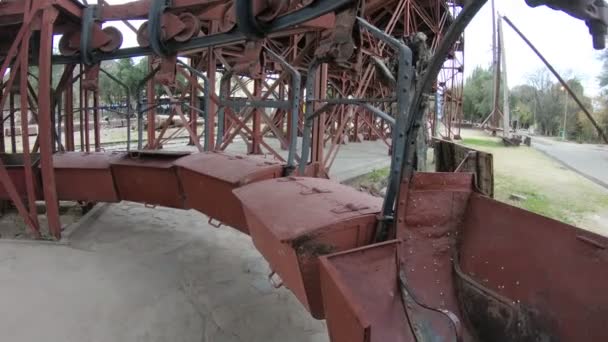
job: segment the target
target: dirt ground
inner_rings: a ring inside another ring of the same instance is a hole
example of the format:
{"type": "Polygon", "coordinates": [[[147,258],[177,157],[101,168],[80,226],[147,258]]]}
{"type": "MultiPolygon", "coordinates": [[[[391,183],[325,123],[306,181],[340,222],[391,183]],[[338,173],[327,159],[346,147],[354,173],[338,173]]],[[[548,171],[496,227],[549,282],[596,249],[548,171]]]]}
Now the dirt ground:
{"type": "MultiPolygon", "coordinates": [[[[26,226],[24,221],[19,215],[15,209],[10,206],[0,214],[0,239],[23,240],[29,240],[34,238],[33,233],[26,226]]],[[[62,226],[62,230],[76,222],[83,216],[83,211],[80,205],[75,202],[60,202],[60,219],[62,226]]],[[[48,223],[43,202],[38,202],[38,219],[43,240],[48,240],[52,239],[48,229],[48,223]]]]}

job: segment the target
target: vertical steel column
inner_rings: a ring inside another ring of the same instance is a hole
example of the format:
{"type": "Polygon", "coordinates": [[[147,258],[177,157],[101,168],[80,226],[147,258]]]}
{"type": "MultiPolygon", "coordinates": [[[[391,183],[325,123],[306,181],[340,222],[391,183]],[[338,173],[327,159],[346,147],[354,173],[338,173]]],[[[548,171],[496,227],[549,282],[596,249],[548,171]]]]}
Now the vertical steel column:
{"type": "Polygon", "coordinates": [[[71,74],[67,87],[64,94],[64,110],[65,114],[64,119],[65,133],[65,144],[66,150],[71,151],[75,151],[74,140],[74,115],[73,92],[73,77],[71,74]]]}
{"type": "Polygon", "coordinates": [[[4,109],[2,108],[0,108],[0,153],[4,153],[6,152],[5,143],[5,133],[4,129],[5,125],[4,118],[4,109]]]}
{"type": "MultiPolygon", "coordinates": [[[[249,154],[262,154],[260,146],[262,138],[261,135],[261,115],[260,110],[264,110],[262,108],[256,107],[253,114],[253,129],[251,149],[250,148],[249,154]]],[[[261,100],[262,92],[262,80],[257,78],[254,82],[254,91],[253,95],[255,100],[261,100]]]]}
{"type": "MultiPolygon", "coordinates": [[[[318,163],[320,169],[325,169],[324,160],[324,138],[326,114],[324,113],[318,116],[313,123],[312,150],[312,163],[318,163]]],[[[328,65],[324,63],[319,70],[316,79],[317,81],[315,86],[314,99],[325,99],[327,91],[328,65]]],[[[318,102],[313,105],[315,110],[319,109],[322,105],[318,102]]]]}
{"type": "Polygon", "coordinates": [[[101,149],[100,123],[99,110],[99,91],[97,90],[93,92],[93,104],[94,108],[93,112],[94,118],[94,137],[95,151],[99,152],[101,149]]]}
{"type": "MultiPolygon", "coordinates": [[[[148,108],[147,115],[147,124],[148,122],[147,131],[147,148],[150,149],[156,144],[155,130],[156,120],[155,99],[155,82],[153,77],[147,82],[147,104],[148,108]]],[[[152,57],[148,57],[148,71],[154,70],[153,69],[152,57]]]]}
{"type": "MultiPolygon", "coordinates": [[[[287,141],[291,141],[292,133],[292,127],[291,123],[293,118],[293,114],[291,111],[287,111],[286,115],[287,121],[286,119],[287,125],[286,129],[284,128],[285,124],[285,120],[282,118],[286,117],[283,115],[280,121],[280,132],[285,132],[285,134],[287,141]]],[[[279,100],[283,100],[285,96],[285,86],[282,82],[279,86],[278,92],[279,96],[279,100]]],[[[283,143],[281,143],[281,148],[285,150],[289,147],[283,143]]],[[[283,109],[279,109],[280,112],[283,109]]]]}
{"type": "Polygon", "coordinates": [[[80,107],[79,118],[79,124],[80,146],[80,150],[85,151],[85,145],[84,122],[84,117],[86,109],[85,92],[82,85],[83,81],[84,73],[83,66],[81,63],[79,68],[80,68],[79,89],[79,103],[80,107]]]}
{"type": "Polygon", "coordinates": [[[355,114],[354,113],[353,128],[353,132],[351,140],[351,142],[360,142],[358,132],[359,134],[359,118],[360,112],[359,108],[354,108],[355,114]]]}
{"type": "Polygon", "coordinates": [[[219,98],[220,104],[218,108],[218,118],[216,146],[219,149],[223,143],[224,135],[227,125],[226,115],[225,114],[226,106],[223,105],[223,101],[230,97],[232,72],[226,70],[223,75],[220,81],[220,91],[219,98]]]}
{"type": "Polygon", "coordinates": [[[55,151],[61,151],[62,147],[62,143],[61,141],[63,132],[62,127],[62,119],[63,103],[62,96],[58,95],[56,108],[57,108],[56,116],[55,120],[56,126],[56,136],[54,135],[56,142],[57,143],[53,146],[57,148],[56,149],[55,151]]]}
{"type": "Polygon", "coordinates": [[[342,105],[337,116],[337,120],[336,127],[337,125],[336,133],[334,134],[338,134],[337,144],[345,144],[344,138],[344,134],[343,133],[339,128],[343,127],[345,109],[344,105],[343,107],[342,105]]]}
{"type": "MultiPolygon", "coordinates": [[[[212,99],[209,103],[209,107],[207,109],[205,124],[205,141],[207,142],[206,147],[209,150],[214,150],[216,142],[220,142],[222,137],[218,135],[216,140],[215,134],[216,116],[217,118],[218,105],[215,100],[216,88],[216,81],[217,61],[213,47],[209,47],[207,55],[208,60],[207,71],[207,76],[209,80],[209,87],[207,94],[212,99]]],[[[210,33],[217,31],[217,25],[215,22],[211,22],[210,33]]]]}
{"type": "MultiPolygon", "coordinates": [[[[27,195],[27,201],[29,209],[29,215],[34,227],[32,227],[37,236],[39,233],[39,224],[37,215],[35,185],[36,179],[32,167],[33,167],[30,153],[29,136],[29,124],[28,95],[29,47],[29,42],[31,35],[31,31],[27,31],[24,36],[21,47],[20,78],[19,76],[21,126],[21,130],[23,157],[23,164],[27,195]]],[[[50,76],[49,78],[49,86],[50,84],[50,76]]],[[[49,90],[49,98],[50,96],[50,88],[49,90]]],[[[25,14],[29,16],[31,14],[25,14]]]]}
{"type": "Polygon", "coordinates": [[[9,120],[10,128],[11,152],[16,154],[16,139],[15,118],[16,109],[15,106],[15,96],[14,91],[10,90],[9,102],[10,102],[9,106],[10,110],[10,116],[9,120]]]}
{"type": "MultiPolygon", "coordinates": [[[[190,128],[194,136],[198,136],[197,129],[198,114],[196,108],[201,107],[197,104],[198,100],[198,96],[196,96],[198,92],[197,84],[191,81],[190,92],[190,111],[189,115],[190,123],[190,128]]],[[[197,67],[193,57],[190,60],[190,67],[197,67]]],[[[198,82],[197,76],[191,71],[190,72],[193,80],[197,80],[195,81],[198,82]]],[[[189,145],[194,145],[194,142],[191,137],[189,140],[189,145]]]]}
{"type": "Polygon", "coordinates": [[[85,150],[86,152],[90,152],[90,131],[89,104],[89,91],[85,89],[84,92],[84,108],[83,106],[84,114],[84,138],[85,150]]]}
{"type": "Polygon", "coordinates": [[[61,225],[59,217],[59,210],[53,166],[53,161],[52,144],[53,138],[51,133],[53,129],[51,122],[51,70],[52,66],[51,62],[53,42],[53,32],[54,24],[59,12],[53,7],[47,7],[42,13],[41,35],[39,51],[39,92],[38,97],[40,152],[44,196],[46,204],[49,229],[50,233],[58,240],[61,236],[61,225]]]}

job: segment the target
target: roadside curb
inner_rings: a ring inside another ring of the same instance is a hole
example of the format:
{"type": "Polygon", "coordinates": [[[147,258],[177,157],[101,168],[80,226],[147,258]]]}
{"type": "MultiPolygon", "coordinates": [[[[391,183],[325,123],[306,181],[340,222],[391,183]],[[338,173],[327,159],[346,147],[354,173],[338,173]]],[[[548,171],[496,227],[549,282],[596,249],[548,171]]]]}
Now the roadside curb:
{"type": "Polygon", "coordinates": [[[561,165],[583,177],[604,188],[608,190],[608,183],[605,182],[592,176],[586,174],[573,167],[567,163],[559,159],[547,152],[541,149],[533,147],[536,151],[538,151],[544,155],[555,161],[561,165]]]}

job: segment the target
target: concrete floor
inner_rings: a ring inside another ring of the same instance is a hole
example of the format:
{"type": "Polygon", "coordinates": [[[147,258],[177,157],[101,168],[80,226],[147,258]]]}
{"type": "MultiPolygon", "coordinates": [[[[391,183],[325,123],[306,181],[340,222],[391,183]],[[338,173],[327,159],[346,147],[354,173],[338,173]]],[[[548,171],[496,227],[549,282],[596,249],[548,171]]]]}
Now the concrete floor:
{"type": "MultiPolygon", "coordinates": [[[[3,341],[26,342],[43,340],[49,342],[165,341],[262,342],[315,342],[328,341],[324,322],[314,320],[287,289],[273,289],[266,278],[270,271],[265,260],[255,249],[249,237],[229,228],[216,229],[207,224],[207,217],[197,212],[158,208],[151,209],[135,203],[122,203],[103,207],[71,234],[69,245],[0,241],[0,329],[3,341]]],[[[334,177],[346,179],[389,164],[386,147],[383,143],[346,144],[335,165],[334,177]]]]}
{"type": "Polygon", "coordinates": [[[266,279],[270,271],[264,259],[254,248],[250,238],[230,228],[217,229],[208,225],[206,217],[196,212],[160,208],[150,209],[135,203],[124,203],[105,207],[95,222],[81,227],[73,235],[69,246],[45,244],[0,243],[0,300],[3,308],[0,312],[0,327],[3,341],[19,342],[40,341],[74,342],[141,341],[227,341],[283,341],[320,342],[328,340],[323,322],[312,319],[291,293],[285,289],[274,289],[266,279]]]}

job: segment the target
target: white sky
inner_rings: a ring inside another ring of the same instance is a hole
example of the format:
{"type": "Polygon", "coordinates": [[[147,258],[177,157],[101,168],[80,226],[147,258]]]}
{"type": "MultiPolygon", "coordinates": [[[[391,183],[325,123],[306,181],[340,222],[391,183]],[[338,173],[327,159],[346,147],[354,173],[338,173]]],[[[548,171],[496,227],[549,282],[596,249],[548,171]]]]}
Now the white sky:
{"type": "MultiPolygon", "coordinates": [[[[597,78],[601,70],[602,64],[598,57],[599,53],[593,49],[591,37],[584,22],[557,11],[545,7],[531,8],[526,5],[524,0],[496,0],[496,7],[500,13],[509,17],[528,38],[564,77],[575,76],[581,80],[588,96],[598,95],[599,89],[597,78]]],[[[489,1],[467,29],[465,40],[465,78],[478,65],[486,67],[491,64],[491,11],[489,1]]],[[[505,23],[503,27],[508,67],[508,83],[510,87],[525,83],[529,74],[545,66],[511,29],[505,23]]],[[[135,35],[124,25],[115,23],[123,32],[125,37],[123,47],[136,46],[135,35]]],[[[111,4],[125,3],[131,0],[106,0],[111,4]]],[[[132,22],[137,28],[141,22],[132,22]]],[[[96,0],[89,0],[89,3],[96,3],[96,0]]]]}
{"type": "MultiPolygon", "coordinates": [[[[546,7],[531,8],[526,5],[524,0],[496,0],[496,6],[498,11],[509,18],[527,37],[545,57],[564,77],[575,76],[581,80],[585,88],[586,95],[598,95],[599,89],[597,78],[601,70],[602,64],[598,57],[600,53],[595,51],[592,46],[592,40],[584,21],[573,18],[562,12],[552,10],[546,7]]],[[[490,1],[487,5],[483,8],[467,29],[465,39],[465,75],[468,76],[477,65],[488,67],[491,63],[492,57],[491,50],[492,40],[491,29],[492,25],[490,1]]],[[[507,57],[508,81],[510,87],[525,83],[528,74],[545,67],[540,60],[508,25],[504,22],[503,27],[507,57]]]]}

